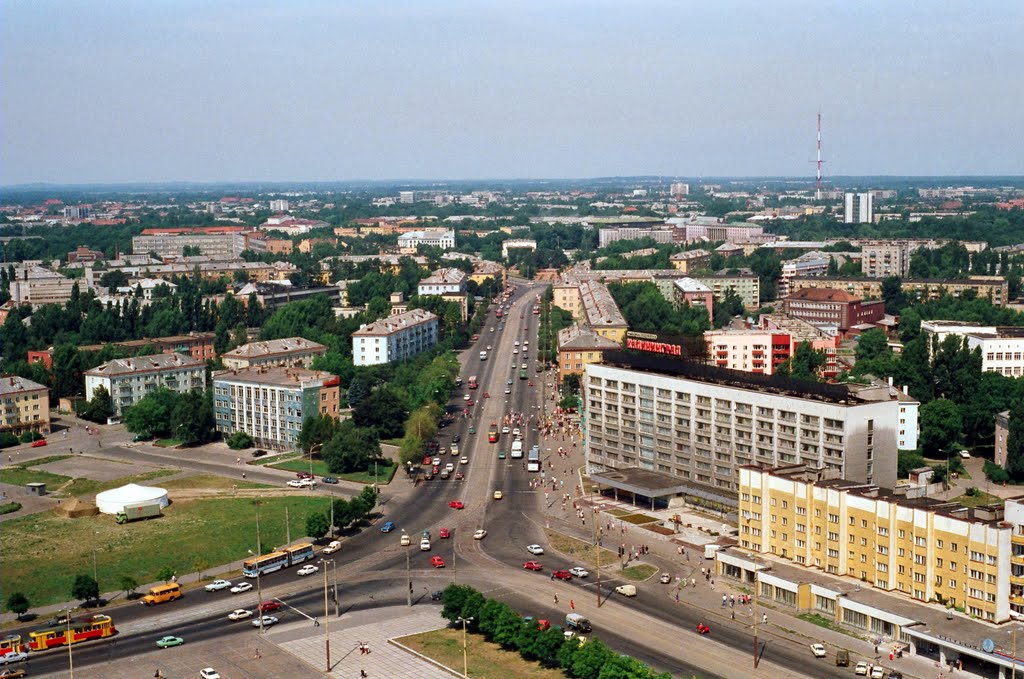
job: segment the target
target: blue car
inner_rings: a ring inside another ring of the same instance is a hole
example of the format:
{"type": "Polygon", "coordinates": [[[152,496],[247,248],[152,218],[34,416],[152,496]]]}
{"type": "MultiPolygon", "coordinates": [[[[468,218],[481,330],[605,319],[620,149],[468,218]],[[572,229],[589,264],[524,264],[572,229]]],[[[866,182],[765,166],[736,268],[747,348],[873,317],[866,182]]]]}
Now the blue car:
{"type": "Polygon", "coordinates": [[[386,533],[393,531],[395,528],[395,524],[391,521],[386,521],[381,528],[381,532],[386,533]]]}

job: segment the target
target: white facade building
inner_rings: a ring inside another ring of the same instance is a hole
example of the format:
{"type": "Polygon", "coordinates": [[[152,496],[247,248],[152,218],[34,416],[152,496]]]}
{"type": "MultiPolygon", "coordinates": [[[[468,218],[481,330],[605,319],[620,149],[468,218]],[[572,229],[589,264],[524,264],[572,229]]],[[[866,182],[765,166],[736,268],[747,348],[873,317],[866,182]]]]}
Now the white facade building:
{"type": "Polygon", "coordinates": [[[415,309],[378,320],[368,325],[363,326],[352,334],[354,366],[383,364],[408,358],[436,345],[439,333],[439,319],[435,314],[421,309],[415,309]]]}
{"type": "Polygon", "coordinates": [[[112,360],[85,372],[85,398],[91,400],[99,386],[104,387],[111,396],[116,416],[122,414],[123,409],[136,403],[148,394],[160,388],[166,388],[179,393],[184,393],[194,389],[206,389],[206,363],[185,354],[172,353],[112,360]]]}
{"type": "Polygon", "coordinates": [[[502,242],[502,254],[503,258],[508,259],[509,251],[515,249],[522,249],[537,250],[537,244],[535,240],[527,239],[510,239],[502,242]]]}
{"type": "Polygon", "coordinates": [[[873,197],[871,192],[860,193],[846,192],[844,198],[844,223],[850,224],[859,223],[873,223],[873,197]]]}
{"type": "Polygon", "coordinates": [[[398,238],[398,248],[414,250],[422,246],[428,246],[437,247],[443,250],[451,249],[455,247],[455,234],[454,230],[439,230],[435,231],[412,231],[401,234],[398,238]]]}
{"type": "Polygon", "coordinates": [[[459,269],[453,268],[442,268],[435,271],[427,278],[420,280],[417,290],[418,295],[453,295],[466,293],[467,284],[467,275],[459,269]]]}

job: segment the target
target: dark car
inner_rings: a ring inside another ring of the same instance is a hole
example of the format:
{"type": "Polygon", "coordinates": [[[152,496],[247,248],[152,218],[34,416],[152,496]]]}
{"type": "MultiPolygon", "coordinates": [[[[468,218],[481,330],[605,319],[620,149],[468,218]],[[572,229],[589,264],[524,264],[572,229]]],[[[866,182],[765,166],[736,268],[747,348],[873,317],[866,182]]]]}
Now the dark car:
{"type": "Polygon", "coordinates": [[[330,476],[326,476],[322,478],[322,482],[328,484],[338,484],[339,480],[335,477],[330,476]]]}
{"type": "Polygon", "coordinates": [[[312,479],[314,478],[313,474],[312,474],[308,472],[301,471],[296,473],[297,478],[302,479],[312,479]]]}
{"type": "Polygon", "coordinates": [[[253,458],[257,458],[262,457],[268,454],[266,450],[262,449],[257,449],[253,451],[252,456],[253,458]]]}
{"type": "Polygon", "coordinates": [[[388,521],[383,524],[381,528],[381,532],[386,533],[393,531],[395,529],[395,525],[393,521],[388,521]]]}
{"type": "Polygon", "coordinates": [[[461,441],[461,436],[456,434],[452,437],[452,441],[453,443],[457,443],[461,441]]]}

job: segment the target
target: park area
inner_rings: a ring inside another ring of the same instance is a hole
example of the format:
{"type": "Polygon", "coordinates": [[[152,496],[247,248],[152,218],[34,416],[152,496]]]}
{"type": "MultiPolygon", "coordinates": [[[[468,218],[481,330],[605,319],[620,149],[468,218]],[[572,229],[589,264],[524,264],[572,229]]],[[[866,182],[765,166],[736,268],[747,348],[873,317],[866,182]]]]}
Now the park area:
{"type": "MultiPolygon", "coordinates": [[[[465,634],[466,656],[468,663],[468,675],[477,679],[506,679],[510,677],[525,677],[539,679],[564,679],[567,675],[561,670],[542,667],[539,663],[525,661],[516,650],[505,650],[498,644],[486,641],[482,634],[465,634]]],[[[463,634],[461,629],[445,628],[433,631],[396,639],[401,644],[453,670],[463,671],[463,634]]]]}

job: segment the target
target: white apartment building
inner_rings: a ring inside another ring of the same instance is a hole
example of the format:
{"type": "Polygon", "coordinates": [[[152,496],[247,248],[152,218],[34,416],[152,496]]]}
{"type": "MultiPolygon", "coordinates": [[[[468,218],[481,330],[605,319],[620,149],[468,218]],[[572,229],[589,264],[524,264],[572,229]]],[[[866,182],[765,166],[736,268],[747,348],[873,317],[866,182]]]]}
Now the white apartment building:
{"type": "Polygon", "coordinates": [[[364,325],[352,334],[354,366],[382,364],[406,359],[430,348],[437,344],[439,333],[439,319],[435,314],[421,309],[415,309],[378,320],[368,325],[364,325]]]}
{"type": "Polygon", "coordinates": [[[179,229],[171,229],[161,234],[158,229],[149,229],[150,233],[146,233],[132,237],[132,250],[134,254],[147,254],[153,251],[160,257],[182,256],[185,246],[196,248],[203,255],[218,258],[238,258],[246,248],[247,244],[246,234],[242,232],[213,233],[183,232],[179,229]]]}
{"type": "Polygon", "coordinates": [[[527,239],[508,239],[502,243],[502,254],[503,258],[508,259],[509,251],[515,249],[522,249],[537,250],[537,244],[535,240],[527,239]]]}
{"type": "Polygon", "coordinates": [[[221,359],[228,369],[238,369],[261,366],[285,366],[292,367],[299,366],[308,368],[316,357],[324,355],[327,349],[325,345],[300,337],[291,337],[282,339],[262,341],[245,344],[223,354],[221,359]]]}
{"type": "Polygon", "coordinates": [[[296,449],[304,420],[308,416],[327,415],[337,420],[340,410],[340,379],[331,373],[275,366],[222,371],[213,375],[213,405],[217,431],[227,435],[242,430],[253,438],[257,446],[281,449],[296,449]]]}
{"type": "Polygon", "coordinates": [[[417,290],[418,295],[435,295],[439,296],[465,294],[467,287],[467,274],[458,268],[442,268],[435,271],[428,277],[419,282],[417,290]]]}
{"type": "Polygon", "coordinates": [[[92,399],[97,388],[104,387],[111,396],[116,415],[121,415],[124,408],[133,405],[147,395],[160,388],[166,388],[182,394],[193,389],[206,389],[206,363],[185,354],[172,353],[112,360],[85,372],[85,399],[92,399]]]}
{"type": "Polygon", "coordinates": [[[15,267],[14,277],[10,282],[9,291],[13,302],[20,305],[27,304],[35,308],[48,304],[64,304],[71,298],[74,286],[78,283],[80,287],[80,292],[84,293],[87,287],[87,282],[66,277],[54,271],[38,265],[23,264],[15,267]]]}
{"type": "Polygon", "coordinates": [[[844,223],[850,224],[859,223],[873,223],[873,197],[870,192],[860,193],[846,192],[844,198],[844,223]]]}
{"type": "Polygon", "coordinates": [[[794,259],[783,262],[781,274],[778,283],[778,292],[779,298],[787,297],[790,293],[790,281],[797,276],[823,276],[827,274],[831,259],[829,254],[818,251],[813,251],[804,254],[794,259]]]}
{"type": "Polygon", "coordinates": [[[912,246],[906,242],[886,241],[888,242],[869,243],[862,246],[861,270],[867,277],[880,278],[895,276],[906,278],[908,274],[911,256],[919,245],[912,246]]]}
{"type": "Polygon", "coordinates": [[[288,200],[284,199],[278,199],[274,200],[270,200],[269,207],[272,212],[279,213],[287,213],[290,208],[290,204],[288,200]]]}
{"type": "Polygon", "coordinates": [[[142,291],[142,298],[147,301],[152,301],[156,289],[162,286],[166,287],[168,296],[172,294],[178,287],[175,283],[166,280],[149,278],[141,278],[126,286],[117,287],[116,292],[122,295],[133,296],[139,287],[142,291]]]}
{"type": "Polygon", "coordinates": [[[941,345],[946,338],[952,335],[963,338],[970,350],[979,349],[982,359],[982,370],[994,372],[1011,377],[1019,377],[1024,375],[1024,328],[987,326],[972,322],[960,321],[930,320],[921,322],[921,330],[929,339],[929,350],[933,351],[934,346],[941,345]]]}
{"type": "Polygon", "coordinates": [[[454,230],[447,230],[425,231],[412,231],[401,234],[398,238],[398,245],[400,249],[407,250],[415,250],[422,246],[428,246],[437,247],[443,250],[451,249],[455,247],[455,234],[454,230]]]}
{"type": "Polygon", "coordinates": [[[602,364],[588,364],[582,386],[586,404],[587,436],[585,446],[588,474],[632,467],[661,474],[692,488],[696,495],[734,507],[737,503],[738,469],[745,465],[773,466],[803,463],[845,479],[891,486],[896,482],[898,400],[871,401],[860,397],[843,385],[816,384],[749,375],[676,361],[605,351],[602,364]]]}

